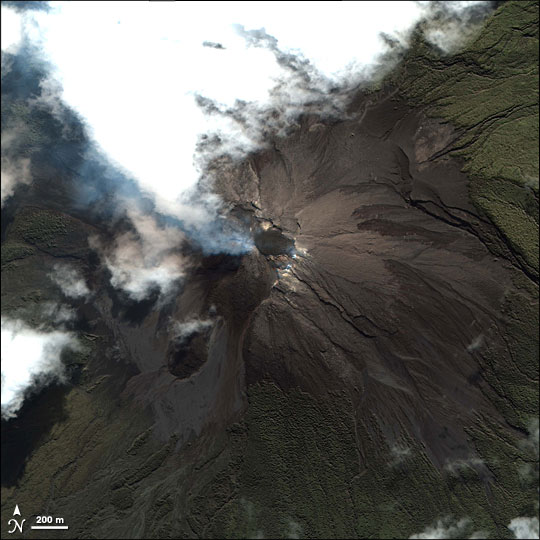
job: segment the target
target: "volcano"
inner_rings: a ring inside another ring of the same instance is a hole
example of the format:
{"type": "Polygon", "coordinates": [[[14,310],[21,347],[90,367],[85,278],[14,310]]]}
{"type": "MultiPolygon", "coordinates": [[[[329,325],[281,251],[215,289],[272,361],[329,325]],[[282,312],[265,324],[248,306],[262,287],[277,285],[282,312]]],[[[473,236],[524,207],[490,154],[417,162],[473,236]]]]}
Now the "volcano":
{"type": "MultiPolygon", "coordinates": [[[[493,72],[518,69],[497,59],[490,32],[509,46],[538,38],[536,3],[505,3],[494,12],[475,46],[461,55],[435,60],[418,44],[380,88],[357,91],[343,120],[304,115],[288,135],[273,136],[264,149],[218,168],[213,188],[230,210],[227,219],[254,241],[245,254],[208,253],[188,237],[179,234],[177,252],[190,261],[174,294],[162,299],[158,291],[138,300],[111,285],[111,272],[91,238],[113,241],[121,225],[109,219],[109,195],[105,194],[88,207],[75,194],[79,180],[71,166],[81,160],[85,137],[43,147],[34,162],[40,173],[32,184],[21,186],[2,209],[2,315],[27,312],[44,301],[68,303],[75,315],[68,324],[85,346],[62,356],[68,377],[29,396],[16,417],[2,420],[2,517],[6,524],[16,502],[24,515],[61,516],[70,527],[64,538],[407,538],[438,523],[457,537],[509,537],[512,518],[537,515],[538,442],[534,443],[534,418],[538,416],[538,269],[534,262],[535,241],[523,240],[520,218],[538,222],[538,188],[496,177],[505,190],[493,195],[485,180],[469,168],[476,158],[462,150],[484,151],[501,125],[536,114],[526,92],[503,94],[510,102],[479,124],[449,118],[431,102],[419,98],[415,83],[424,72],[435,82],[441,69],[461,69],[451,80],[483,78],[495,88],[493,72]],[[68,300],[47,276],[55,264],[68,261],[85,278],[92,295],[68,300]]],[[[524,76],[533,77],[530,59],[524,59],[515,87],[523,88],[524,76]]],[[[533,131],[519,124],[533,142],[533,131]]]]}

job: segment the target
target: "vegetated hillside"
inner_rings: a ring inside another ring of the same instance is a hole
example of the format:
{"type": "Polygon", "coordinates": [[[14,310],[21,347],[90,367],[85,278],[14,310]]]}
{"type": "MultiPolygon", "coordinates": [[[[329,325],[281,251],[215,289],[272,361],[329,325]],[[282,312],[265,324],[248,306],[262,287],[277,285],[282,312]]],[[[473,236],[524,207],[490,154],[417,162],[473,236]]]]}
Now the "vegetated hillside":
{"type": "Polygon", "coordinates": [[[538,235],[538,158],[539,111],[538,106],[538,69],[539,61],[538,38],[538,2],[508,2],[494,13],[479,36],[462,51],[449,57],[436,58],[432,50],[419,40],[394,80],[399,85],[400,91],[416,104],[427,106],[429,114],[445,119],[458,129],[459,136],[452,139],[435,157],[448,154],[466,158],[465,170],[471,180],[470,191],[472,202],[494,222],[517,262],[528,275],[537,281],[539,260],[538,235]]]}
{"type": "Polygon", "coordinates": [[[216,189],[235,207],[234,217],[250,225],[260,249],[242,257],[192,255],[196,262],[175,302],[159,308],[153,297],[138,304],[111,288],[108,274],[85,239],[111,233],[93,214],[86,217],[78,199],[70,204],[76,179],[61,164],[76,162],[76,152],[62,146],[62,161],[52,157],[43,168],[43,176],[13,199],[2,247],[2,311],[39,324],[42,304],[64,300],[47,275],[58,261],[69,259],[85,276],[95,296],[71,301],[84,350],[64,358],[70,367],[71,385],[52,388],[26,403],[18,419],[2,424],[2,517],[6,524],[17,502],[25,514],[61,515],[71,527],[65,538],[269,537],[406,538],[443,519],[463,536],[512,537],[507,526],[514,517],[537,515],[538,457],[531,436],[538,413],[538,251],[537,70],[537,3],[503,3],[467,50],[441,59],[419,41],[383,90],[357,98],[354,118],[330,124],[311,117],[303,120],[299,129],[239,166],[223,166],[216,189]],[[167,318],[209,320],[200,338],[172,347],[167,318]],[[46,186],[55,178],[62,178],[48,197],[46,186]]]}

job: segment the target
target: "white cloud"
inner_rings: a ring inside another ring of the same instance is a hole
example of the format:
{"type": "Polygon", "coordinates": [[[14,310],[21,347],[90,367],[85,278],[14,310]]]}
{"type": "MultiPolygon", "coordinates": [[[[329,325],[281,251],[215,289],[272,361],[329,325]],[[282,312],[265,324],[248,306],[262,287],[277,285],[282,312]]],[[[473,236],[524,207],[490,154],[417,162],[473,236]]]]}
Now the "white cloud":
{"type": "Polygon", "coordinates": [[[295,539],[297,539],[301,537],[302,533],[302,527],[300,523],[291,518],[289,518],[287,524],[288,525],[288,529],[286,533],[286,538],[295,539]]]}
{"type": "Polygon", "coordinates": [[[389,465],[392,467],[400,464],[404,462],[411,454],[411,448],[406,446],[401,443],[394,443],[390,449],[391,454],[393,458],[389,465]]]}
{"type": "Polygon", "coordinates": [[[434,45],[441,51],[446,54],[450,54],[455,52],[471,38],[479,28],[481,24],[481,17],[473,17],[481,10],[485,7],[485,2],[467,1],[455,1],[438,3],[431,2],[429,7],[432,9],[434,17],[430,18],[425,26],[424,31],[427,41],[434,45]]]}
{"type": "Polygon", "coordinates": [[[69,138],[70,134],[66,121],[67,117],[67,109],[62,100],[62,89],[60,83],[51,76],[43,79],[39,82],[40,93],[39,96],[28,100],[27,103],[30,107],[40,109],[45,108],[62,126],[62,133],[64,137],[69,138]]]}
{"type": "Polygon", "coordinates": [[[426,528],[423,532],[415,534],[409,537],[411,539],[443,539],[480,538],[488,538],[487,534],[481,531],[469,532],[471,528],[471,520],[467,518],[463,518],[454,523],[452,519],[448,517],[440,519],[432,525],[426,528]]]}
{"type": "MultiPolygon", "coordinates": [[[[6,200],[13,195],[18,184],[29,184],[31,181],[30,166],[30,160],[27,158],[19,158],[10,160],[2,155],[1,162],[1,205],[3,206],[6,200]]],[[[2,138],[5,136],[2,132],[2,138]]]]}
{"type": "Polygon", "coordinates": [[[520,442],[520,446],[528,455],[525,462],[520,465],[518,472],[522,480],[528,483],[532,482],[537,484],[539,475],[539,418],[531,418],[528,427],[528,437],[520,442]]]}
{"type": "Polygon", "coordinates": [[[18,184],[29,184],[31,181],[30,162],[30,158],[13,157],[13,149],[17,146],[17,141],[26,129],[22,124],[11,128],[2,130],[1,137],[1,205],[3,206],[5,201],[13,195],[18,184]]]}
{"type": "MultiPolygon", "coordinates": [[[[530,419],[528,427],[528,435],[526,439],[521,441],[520,445],[532,458],[532,460],[522,465],[519,469],[519,473],[522,479],[528,482],[532,482],[538,487],[539,449],[539,419],[536,417],[530,419]]],[[[537,515],[533,517],[519,517],[512,519],[508,527],[517,539],[539,539],[539,519],[537,515]]],[[[539,504],[537,497],[534,502],[535,509],[538,514],[539,504]]]]}
{"type": "Polygon", "coordinates": [[[488,534],[482,531],[478,531],[476,532],[475,532],[470,536],[469,537],[470,540],[482,540],[488,538],[488,534]]]}
{"type": "Polygon", "coordinates": [[[429,5],[416,2],[352,2],[348,3],[318,2],[307,8],[303,2],[276,3],[210,2],[157,3],[153,2],[52,2],[52,11],[31,13],[36,26],[27,24],[29,36],[40,44],[55,68],[53,75],[63,86],[63,97],[88,123],[96,140],[110,158],[134,176],[145,191],[153,194],[160,210],[176,215],[182,214],[181,195],[196,184],[201,172],[200,164],[194,157],[199,135],[209,132],[218,133],[229,152],[233,148],[249,152],[260,144],[265,122],[258,122],[254,112],[276,107],[283,123],[290,122],[317,89],[326,92],[328,80],[350,89],[375,68],[388,47],[379,35],[383,31],[405,47],[411,29],[429,10],[429,5]],[[278,40],[277,47],[285,54],[300,54],[314,67],[308,72],[321,74],[299,86],[292,75],[267,47],[247,46],[245,39],[235,30],[234,24],[243,25],[247,31],[263,28],[278,40]],[[205,115],[195,103],[195,94],[214,101],[221,110],[238,108],[238,99],[248,104],[248,124],[235,121],[230,115],[205,115]],[[204,42],[220,42],[225,49],[208,48],[204,42]]]}
{"type": "Polygon", "coordinates": [[[193,319],[188,321],[182,322],[176,321],[172,321],[171,332],[174,338],[181,340],[212,326],[214,321],[208,320],[193,319]]]}
{"type": "Polygon", "coordinates": [[[23,27],[22,17],[13,9],[3,5],[1,7],[1,48],[2,52],[15,53],[20,45],[22,37],[23,27]]]}
{"type": "Polygon", "coordinates": [[[484,342],[484,336],[485,335],[481,334],[476,337],[473,340],[467,347],[467,351],[469,352],[473,352],[481,348],[484,342]]]}
{"type": "Polygon", "coordinates": [[[525,444],[534,454],[538,459],[539,455],[540,424],[538,418],[532,418],[529,422],[528,431],[528,435],[527,440],[525,444]]]}
{"type": "Polygon", "coordinates": [[[461,471],[480,466],[484,465],[484,461],[480,458],[474,457],[468,457],[470,458],[452,460],[448,460],[445,462],[444,469],[454,474],[458,473],[461,471]]]}
{"type": "Polygon", "coordinates": [[[528,540],[529,539],[539,539],[539,518],[537,517],[529,518],[531,517],[519,517],[511,520],[511,521],[508,527],[513,533],[515,538],[518,539],[528,540]]]}
{"type": "Polygon", "coordinates": [[[54,325],[55,327],[74,320],[75,318],[75,311],[63,305],[52,302],[45,302],[41,307],[40,312],[43,322],[48,325],[54,325]]]}
{"type": "Polygon", "coordinates": [[[90,291],[83,277],[75,267],[64,264],[55,264],[53,271],[49,275],[52,281],[60,287],[65,296],[75,298],[81,298],[89,295],[90,291]]]}
{"type": "Polygon", "coordinates": [[[96,236],[89,239],[90,246],[103,252],[106,264],[111,273],[111,284],[115,287],[122,289],[131,297],[136,300],[143,300],[155,286],[159,289],[162,295],[166,295],[173,290],[175,283],[184,275],[185,259],[177,252],[185,237],[177,227],[159,225],[153,216],[139,214],[131,210],[128,214],[137,232],[125,232],[116,237],[113,246],[104,247],[96,236]]]}
{"type": "MultiPolygon", "coordinates": [[[[61,121],[64,113],[60,98],[81,117],[100,150],[122,171],[135,180],[142,192],[155,201],[157,212],[178,218],[201,245],[212,244],[213,251],[246,252],[252,244],[230,230],[230,238],[209,229],[219,229],[217,216],[222,207],[218,197],[207,192],[212,190],[212,176],[206,168],[210,160],[224,153],[238,159],[263,146],[276,134],[294,124],[300,112],[343,115],[347,98],[360,82],[392,64],[385,54],[391,49],[380,33],[390,36],[399,48],[406,48],[413,27],[433,10],[430,3],[408,2],[316,2],[307,9],[304,2],[275,3],[209,2],[158,3],[154,2],[51,2],[51,10],[27,12],[11,25],[23,29],[27,40],[38,47],[53,69],[41,85],[41,95],[29,105],[44,105],[61,121]],[[205,42],[222,43],[223,50],[205,46],[205,42]],[[202,196],[199,187],[204,182],[206,195],[202,196]]],[[[183,260],[174,249],[179,230],[150,223],[151,218],[130,212],[137,233],[123,233],[107,253],[106,262],[111,271],[113,285],[122,288],[135,299],[144,298],[153,285],[166,293],[182,275],[183,260]]],[[[13,193],[15,182],[29,181],[18,163],[16,178],[11,167],[6,176],[6,197],[13,193]]],[[[466,21],[466,7],[457,15],[466,21]]],[[[17,43],[16,35],[9,43],[17,43]]]]}
{"type": "Polygon", "coordinates": [[[4,418],[14,417],[22,406],[26,392],[55,380],[64,380],[64,371],[61,356],[62,351],[67,348],[74,349],[79,348],[73,334],[63,331],[46,331],[30,328],[23,322],[2,317],[1,322],[1,411],[4,418]]]}

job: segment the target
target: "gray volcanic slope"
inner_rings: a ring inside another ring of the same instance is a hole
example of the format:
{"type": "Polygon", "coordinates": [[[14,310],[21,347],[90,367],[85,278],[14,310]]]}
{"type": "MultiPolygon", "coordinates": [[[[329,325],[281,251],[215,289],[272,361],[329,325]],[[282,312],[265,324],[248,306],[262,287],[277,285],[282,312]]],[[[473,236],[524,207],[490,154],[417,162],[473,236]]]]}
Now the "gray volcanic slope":
{"type": "MultiPolygon", "coordinates": [[[[537,515],[537,457],[528,437],[530,419],[537,416],[537,279],[495,221],[469,198],[470,179],[463,170],[464,160],[446,151],[462,131],[427,114],[427,108],[408,100],[406,91],[392,86],[358,96],[346,121],[328,123],[315,117],[302,118],[296,131],[240,164],[220,163],[215,188],[232,207],[232,218],[250,228],[258,248],[243,256],[205,256],[185,246],[194,262],[175,301],[162,307],[155,298],[135,304],[109,286],[109,275],[86,239],[109,234],[96,218],[70,203],[69,178],[56,184],[59,194],[46,191],[49,180],[62,177],[61,165],[42,167],[44,177],[12,200],[2,248],[4,314],[61,297],[46,275],[57,260],[67,258],[80,269],[96,294],[93,299],[72,301],[86,349],[65,359],[73,373],[70,385],[52,387],[28,401],[18,418],[2,424],[2,517],[5,525],[16,502],[27,513],[63,516],[71,528],[62,538],[354,537],[406,538],[441,520],[458,535],[512,536],[507,526],[514,517],[537,515]],[[194,335],[173,340],[168,319],[208,321],[194,335]],[[43,232],[54,225],[54,242],[43,232]]],[[[26,531],[25,537],[47,537],[47,533],[26,531]]]]}

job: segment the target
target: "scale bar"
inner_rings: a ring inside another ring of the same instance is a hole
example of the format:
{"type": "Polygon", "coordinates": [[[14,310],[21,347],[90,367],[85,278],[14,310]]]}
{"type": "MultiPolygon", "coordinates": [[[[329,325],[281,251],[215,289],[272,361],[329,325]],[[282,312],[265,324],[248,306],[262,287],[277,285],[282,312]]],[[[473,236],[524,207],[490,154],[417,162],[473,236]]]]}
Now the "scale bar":
{"type": "Polygon", "coordinates": [[[42,529],[49,530],[67,530],[69,527],[66,525],[53,525],[49,526],[31,526],[31,529],[39,529],[44,530],[42,529]]]}

